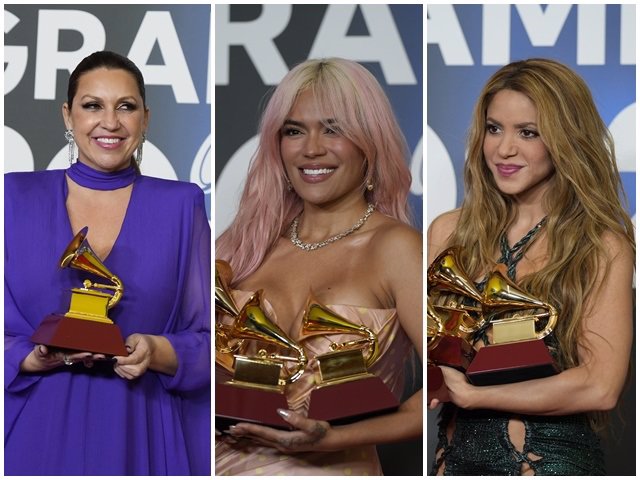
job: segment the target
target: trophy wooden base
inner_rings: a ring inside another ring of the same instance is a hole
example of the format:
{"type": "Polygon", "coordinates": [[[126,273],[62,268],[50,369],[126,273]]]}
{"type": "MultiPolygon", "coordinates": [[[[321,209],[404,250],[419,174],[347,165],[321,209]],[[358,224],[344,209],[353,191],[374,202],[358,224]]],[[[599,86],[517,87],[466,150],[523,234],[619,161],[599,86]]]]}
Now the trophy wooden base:
{"type": "Polygon", "coordinates": [[[517,382],[550,376],[560,372],[543,340],[536,340],[485,346],[478,351],[466,372],[467,377],[472,384],[479,386],[504,384],[517,382]]]}
{"type": "Polygon", "coordinates": [[[215,385],[215,429],[224,433],[230,426],[240,422],[246,422],[258,424],[280,429],[291,429],[292,427],[277,413],[277,409],[289,409],[285,394],[278,391],[227,383],[220,383],[215,385]]]}
{"type": "Polygon", "coordinates": [[[326,385],[320,385],[311,392],[308,418],[326,421],[333,425],[348,424],[366,418],[395,411],[400,406],[397,399],[380,378],[374,375],[368,375],[362,378],[326,385]]]}
{"type": "Polygon", "coordinates": [[[31,337],[32,342],[65,350],[72,350],[116,356],[124,356],[128,355],[119,327],[115,324],[79,319],[57,314],[53,314],[46,317],[31,337]]]}
{"type": "Polygon", "coordinates": [[[475,354],[475,351],[469,342],[459,337],[443,335],[436,347],[428,353],[429,360],[435,364],[448,366],[463,371],[467,369],[475,354]]]}
{"type": "Polygon", "coordinates": [[[450,401],[447,388],[443,376],[442,371],[437,365],[428,365],[427,374],[427,383],[428,403],[430,403],[432,399],[437,399],[441,402],[445,402],[450,401]]]}

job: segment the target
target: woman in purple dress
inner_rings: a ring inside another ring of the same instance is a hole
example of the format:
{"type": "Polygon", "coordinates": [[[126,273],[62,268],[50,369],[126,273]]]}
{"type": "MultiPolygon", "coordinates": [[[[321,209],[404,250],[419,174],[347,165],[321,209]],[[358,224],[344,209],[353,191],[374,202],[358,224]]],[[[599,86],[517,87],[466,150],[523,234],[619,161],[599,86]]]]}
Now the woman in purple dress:
{"type": "Polygon", "coordinates": [[[203,193],[196,185],[142,176],[138,167],[149,117],[142,74],[130,60],[111,52],[96,52],[83,60],[69,78],[68,100],[63,107],[71,166],[67,169],[5,175],[5,475],[208,475],[210,471],[210,228],[205,211],[203,193]],[[30,337],[48,314],[67,311],[70,289],[81,286],[88,273],[58,267],[58,259],[73,236],[88,225],[88,243],[105,266],[121,279],[125,289],[122,299],[108,314],[122,332],[128,354],[110,359],[94,352],[63,351],[31,342],[30,337]]]}

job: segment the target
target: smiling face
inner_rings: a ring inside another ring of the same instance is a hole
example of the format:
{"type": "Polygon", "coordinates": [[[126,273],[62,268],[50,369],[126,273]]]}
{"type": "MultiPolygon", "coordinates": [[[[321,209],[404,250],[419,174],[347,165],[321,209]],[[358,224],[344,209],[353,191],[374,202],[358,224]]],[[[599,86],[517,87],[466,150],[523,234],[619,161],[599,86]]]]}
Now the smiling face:
{"type": "Polygon", "coordinates": [[[518,201],[539,202],[550,184],[551,178],[555,170],[546,147],[540,136],[537,121],[537,108],[527,96],[517,91],[504,89],[495,94],[487,108],[486,127],[483,145],[483,151],[486,163],[500,191],[506,194],[514,196],[518,201]]]}
{"type": "Polygon", "coordinates": [[[81,74],[72,106],[63,104],[63,115],[67,129],[72,129],[79,154],[79,161],[99,171],[110,172],[127,168],[130,164],[133,155],[140,142],[148,124],[148,111],[145,107],[134,76],[125,70],[100,68],[81,74]]]}
{"type": "Polygon", "coordinates": [[[364,202],[363,185],[366,167],[363,153],[354,143],[341,134],[339,125],[332,119],[323,118],[318,109],[310,91],[305,90],[298,97],[281,130],[280,150],[283,163],[290,181],[297,194],[305,201],[319,205],[345,201],[350,204],[364,202]]]}

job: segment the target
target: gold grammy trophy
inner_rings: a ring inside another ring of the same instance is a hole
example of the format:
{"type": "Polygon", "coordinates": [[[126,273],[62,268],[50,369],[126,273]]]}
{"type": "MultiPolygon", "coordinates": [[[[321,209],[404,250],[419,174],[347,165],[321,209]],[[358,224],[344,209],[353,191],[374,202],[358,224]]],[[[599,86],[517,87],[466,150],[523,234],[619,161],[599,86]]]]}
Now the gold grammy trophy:
{"type": "Polygon", "coordinates": [[[331,342],[329,352],[316,356],[314,360],[317,364],[316,387],[311,391],[308,417],[318,420],[323,420],[335,425],[347,423],[396,410],[399,405],[398,400],[379,377],[368,372],[368,368],[378,359],[380,354],[377,335],[368,327],[355,324],[331,310],[310,295],[304,312],[301,330],[303,338],[319,335],[327,335],[345,334],[363,337],[357,340],[340,343],[331,342]],[[369,351],[365,357],[365,350],[369,351]]]}
{"type": "Polygon", "coordinates": [[[109,271],[92,250],[86,238],[89,227],[84,227],[72,240],[64,252],[60,260],[60,267],[77,269],[109,280],[112,285],[95,283],[87,279],[83,281],[83,288],[72,288],[70,306],[66,314],[51,314],[46,317],[31,337],[32,342],[64,350],[79,351],[121,356],[128,355],[119,327],[108,317],[108,310],[114,307],[122,297],[124,288],[119,278],[109,271]],[[101,290],[113,290],[113,296],[101,290]]]}
{"type": "Polygon", "coordinates": [[[557,311],[552,305],[541,301],[524,292],[508,278],[505,264],[498,264],[488,278],[483,297],[484,316],[491,325],[491,344],[480,349],[467,370],[467,376],[474,385],[491,385],[509,383],[550,376],[559,372],[552,356],[542,339],[551,333],[557,321],[557,311]]]}
{"type": "Polygon", "coordinates": [[[460,266],[459,260],[461,252],[459,247],[452,247],[439,254],[429,267],[427,272],[428,288],[428,303],[434,322],[437,318],[442,330],[437,337],[437,343],[434,343],[428,351],[428,360],[436,364],[448,366],[463,371],[467,369],[475,353],[471,341],[473,334],[484,325],[485,321],[482,315],[482,296],[468,276],[460,266]]]}
{"type": "Polygon", "coordinates": [[[227,285],[224,274],[220,274],[225,268],[224,263],[216,262],[216,308],[219,312],[232,315],[233,323],[225,326],[216,321],[216,363],[229,367],[229,355],[233,356],[232,372],[233,376],[232,380],[216,384],[215,399],[216,429],[223,432],[231,425],[241,421],[261,424],[277,428],[292,428],[277,413],[277,409],[289,409],[285,393],[286,386],[295,381],[302,375],[307,363],[307,357],[302,347],[292,340],[266,315],[261,306],[262,289],[252,295],[242,308],[238,309],[227,285]],[[284,354],[293,351],[293,355],[284,354]]]}

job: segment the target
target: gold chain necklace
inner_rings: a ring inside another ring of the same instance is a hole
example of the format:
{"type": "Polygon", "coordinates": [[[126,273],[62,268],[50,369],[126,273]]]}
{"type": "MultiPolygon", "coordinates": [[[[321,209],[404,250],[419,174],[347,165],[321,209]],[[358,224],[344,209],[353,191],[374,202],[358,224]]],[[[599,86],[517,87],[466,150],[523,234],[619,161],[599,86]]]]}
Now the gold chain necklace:
{"type": "Polygon", "coordinates": [[[312,251],[330,244],[351,234],[361,228],[376,208],[370,202],[364,215],[351,227],[347,230],[333,236],[323,241],[314,243],[305,243],[298,238],[298,229],[299,219],[301,214],[296,217],[291,224],[290,229],[290,239],[293,244],[303,250],[308,251],[312,251]]]}

